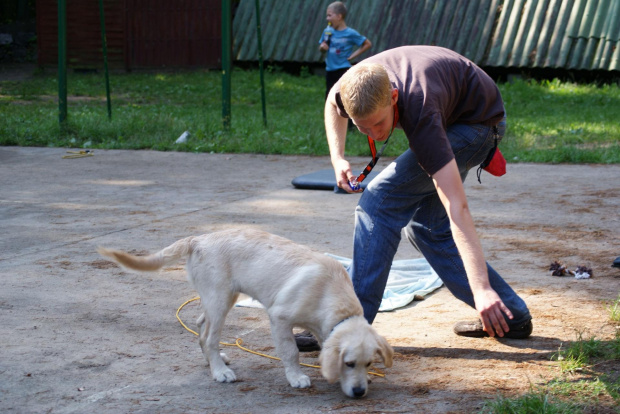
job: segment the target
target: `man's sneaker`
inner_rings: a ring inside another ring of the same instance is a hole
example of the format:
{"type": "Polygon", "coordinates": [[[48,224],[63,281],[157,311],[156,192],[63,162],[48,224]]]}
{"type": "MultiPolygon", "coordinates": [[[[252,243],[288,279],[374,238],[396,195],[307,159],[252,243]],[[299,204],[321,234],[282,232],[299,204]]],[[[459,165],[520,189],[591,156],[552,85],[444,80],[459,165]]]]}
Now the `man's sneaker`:
{"type": "MultiPolygon", "coordinates": [[[[480,320],[475,321],[459,322],[454,326],[454,332],[458,335],[463,336],[480,338],[489,336],[487,332],[483,330],[482,324],[480,320]]],[[[533,328],[531,320],[519,326],[512,326],[508,332],[505,332],[503,338],[514,339],[526,339],[531,335],[533,328]]]]}
{"type": "Polygon", "coordinates": [[[316,338],[312,334],[311,332],[306,330],[302,332],[295,334],[295,339],[299,352],[310,352],[322,350],[316,338]]]}

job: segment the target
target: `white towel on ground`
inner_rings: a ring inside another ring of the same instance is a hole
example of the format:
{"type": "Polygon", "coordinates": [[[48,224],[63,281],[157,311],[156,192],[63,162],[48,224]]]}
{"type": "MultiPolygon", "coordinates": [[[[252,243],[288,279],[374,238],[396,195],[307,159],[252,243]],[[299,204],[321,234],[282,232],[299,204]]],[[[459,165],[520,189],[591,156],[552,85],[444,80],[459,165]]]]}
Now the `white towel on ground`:
{"type": "MultiPolygon", "coordinates": [[[[422,297],[434,291],[443,285],[441,280],[425,259],[421,258],[419,259],[397,260],[392,263],[386,287],[383,296],[379,311],[389,311],[403,307],[412,302],[416,296],[422,297]]],[[[261,308],[263,306],[257,301],[251,298],[237,302],[236,306],[261,308]]],[[[325,254],[336,259],[346,268],[351,264],[351,259],[333,255],[327,253],[325,254]]]]}

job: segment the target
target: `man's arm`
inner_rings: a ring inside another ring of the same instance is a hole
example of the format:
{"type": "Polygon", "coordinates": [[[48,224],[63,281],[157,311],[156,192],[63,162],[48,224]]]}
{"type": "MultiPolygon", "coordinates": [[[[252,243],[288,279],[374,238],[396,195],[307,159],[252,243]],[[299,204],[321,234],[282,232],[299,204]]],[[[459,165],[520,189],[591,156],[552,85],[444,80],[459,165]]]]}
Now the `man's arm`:
{"type": "Polygon", "coordinates": [[[359,48],[350,55],[347,59],[350,61],[366,51],[371,48],[372,44],[368,39],[365,39],[365,40],[359,48]]]}
{"type": "Polygon", "coordinates": [[[329,94],[325,104],[325,110],[324,114],[326,134],[330,152],[332,164],[334,168],[337,184],[341,188],[349,192],[353,192],[348,184],[348,181],[352,174],[349,162],[344,158],[348,119],[341,117],[338,113],[334,89],[329,94]]]}
{"type": "Polygon", "coordinates": [[[476,308],[481,318],[485,331],[491,336],[497,335],[502,337],[509,329],[503,314],[512,319],[513,315],[490,285],[486,264],[480,243],[468,205],[463,185],[456,162],[452,160],[432,177],[441,200],[449,216],[453,237],[464,264],[467,275],[473,294],[476,308]]]}

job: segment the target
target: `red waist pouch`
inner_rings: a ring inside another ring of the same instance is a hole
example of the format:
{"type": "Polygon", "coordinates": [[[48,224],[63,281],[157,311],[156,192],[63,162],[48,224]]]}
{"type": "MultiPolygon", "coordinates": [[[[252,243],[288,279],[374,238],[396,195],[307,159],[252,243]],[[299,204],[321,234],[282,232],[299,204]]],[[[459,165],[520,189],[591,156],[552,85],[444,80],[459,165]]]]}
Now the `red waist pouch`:
{"type": "Polygon", "coordinates": [[[481,182],[480,176],[482,169],[495,176],[503,176],[506,172],[506,161],[496,143],[496,145],[489,153],[487,157],[478,169],[477,174],[478,181],[481,182]]]}
{"type": "Polygon", "coordinates": [[[486,171],[495,176],[503,176],[506,172],[506,161],[501,152],[499,148],[495,148],[495,150],[492,155],[490,160],[486,166],[482,165],[482,168],[486,171]]]}

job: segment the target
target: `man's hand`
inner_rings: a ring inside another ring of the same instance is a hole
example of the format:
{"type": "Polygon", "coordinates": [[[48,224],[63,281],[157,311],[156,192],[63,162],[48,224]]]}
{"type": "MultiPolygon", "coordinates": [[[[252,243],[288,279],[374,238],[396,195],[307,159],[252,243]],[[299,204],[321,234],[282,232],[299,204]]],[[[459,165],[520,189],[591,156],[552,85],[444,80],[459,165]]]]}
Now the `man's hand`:
{"type": "Polygon", "coordinates": [[[344,159],[337,160],[333,164],[336,181],[339,188],[341,188],[349,193],[354,193],[361,192],[362,189],[357,190],[353,190],[349,184],[349,182],[352,178],[356,178],[352,173],[350,163],[344,159]]]}
{"type": "Polygon", "coordinates": [[[483,325],[483,329],[488,333],[490,337],[498,336],[503,337],[505,333],[510,330],[506,321],[506,317],[509,319],[513,319],[513,315],[501,300],[498,294],[493,289],[489,288],[481,292],[474,292],[475,305],[483,325]]]}
{"type": "Polygon", "coordinates": [[[326,42],[322,42],[319,47],[320,51],[327,51],[329,50],[329,46],[326,42]]]}

